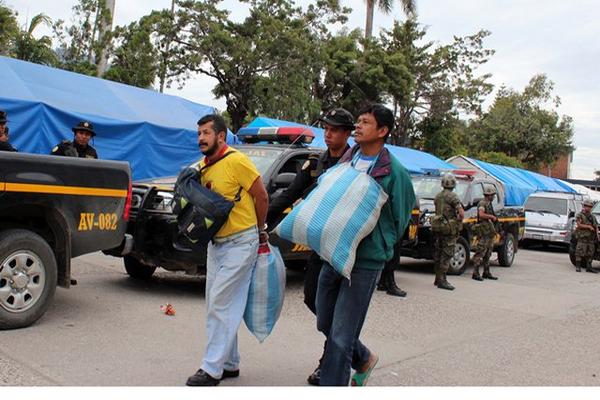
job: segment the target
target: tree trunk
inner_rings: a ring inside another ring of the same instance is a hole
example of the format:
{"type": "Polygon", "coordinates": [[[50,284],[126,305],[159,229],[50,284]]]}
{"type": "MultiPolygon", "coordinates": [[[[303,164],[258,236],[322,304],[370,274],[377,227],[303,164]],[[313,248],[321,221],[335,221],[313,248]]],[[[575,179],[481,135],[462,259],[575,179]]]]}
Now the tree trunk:
{"type": "MultiPolygon", "coordinates": [[[[159,78],[160,86],[159,92],[163,94],[166,80],[168,60],[170,49],[171,43],[173,39],[172,37],[167,43],[166,48],[164,54],[167,56],[163,57],[163,64],[160,69],[160,74],[159,78]]],[[[172,0],[171,9],[171,15],[174,22],[175,18],[175,0],[172,0]]]]}
{"type": "Polygon", "coordinates": [[[370,39],[372,36],[373,26],[374,16],[375,0],[367,0],[366,26],[365,31],[365,38],[370,39]]]}
{"type": "Polygon", "coordinates": [[[103,45],[100,50],[98,66],[97,71],[97,76],[102,77],[107,70],[108,62],[108,54],[104,40],[104,35],[112,30],[112,23],[114,15],[115,4],[116,0],[105,0],[105,8],[109,11],[110,15],[110,22],[108,23],[104,18],[100,21],[99,38],[99,42],[103,45]]]}

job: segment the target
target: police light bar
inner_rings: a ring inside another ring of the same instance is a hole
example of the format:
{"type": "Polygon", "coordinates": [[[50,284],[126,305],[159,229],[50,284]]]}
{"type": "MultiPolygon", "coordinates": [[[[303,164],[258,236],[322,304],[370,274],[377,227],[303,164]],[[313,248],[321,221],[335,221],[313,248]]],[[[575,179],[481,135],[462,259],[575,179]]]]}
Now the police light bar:
{"type": "Polygon", "coordinates": [[[461,175],[470,177],[474,177],[476,175],[477,171],[475,170],[466,170],[456,169],[458,170],[454,170],[451,172],[455,175],[461,175]]]}
{"type": "Polygon", "coordinates": [[[269,142],[275,142],[288,144],[295,143],[311,144],[315,136],[313,132],[310,128],[300,127],[263,127],[259,128],[251,127],[245,127],[240,129],[239,128],[237,135],[239,139],[246,143],[255,143],[264,141],[269,142]]]}

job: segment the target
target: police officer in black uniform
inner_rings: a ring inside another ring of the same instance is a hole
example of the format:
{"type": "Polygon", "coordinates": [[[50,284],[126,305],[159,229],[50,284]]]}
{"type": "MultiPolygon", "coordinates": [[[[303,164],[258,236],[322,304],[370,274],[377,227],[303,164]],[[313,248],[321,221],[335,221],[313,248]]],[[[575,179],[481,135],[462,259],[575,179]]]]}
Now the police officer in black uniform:
{"type": "Polygon", "coordinates": [[[7,125],[8,120],[7,117],[7,112],[0,110],[0,151],[11,151],[15,152],[17,151],[9,142],[9,129],[7,125]]]}
{"type": "MultiPolygon", "coordinates": [[[[320,119],[325,129],[324,139],[328,149],[320,155],[316,154],[311,155],[295,178],[291,185],[282,193],[270,202],[267,217],[268,230],[273,229],[284,216],[284,211],[299,199],[305,198],[312,189],[316,186],[317,178],[328,169],[336,164],[342,156],[350,147],[347,142],[354,128],[354,118],[351,113],[341,107],[331,111],[320,119]]],[[[313,252],[308,261],[306,267],[304,287],[304,302],[312,313],[316,315],[315,301],[319,275],[323,262],[317,253],[313,252]]],[[[308,382],[313,385],[319,385],[320,373],[320,366],[308,377],[308,382]]]]}
{"type": "Polygon", "coordinates": [[[54,155],[97,159],[98,157],[96,150],[89,144],[90,139],[96,135],[93,129],[93,125],[88,121],[81,121],[74,127],[72,129],[74,133],[74,138],[73,142],[66,140],[64,140],[53,148],[51,154],[54,155]]]}

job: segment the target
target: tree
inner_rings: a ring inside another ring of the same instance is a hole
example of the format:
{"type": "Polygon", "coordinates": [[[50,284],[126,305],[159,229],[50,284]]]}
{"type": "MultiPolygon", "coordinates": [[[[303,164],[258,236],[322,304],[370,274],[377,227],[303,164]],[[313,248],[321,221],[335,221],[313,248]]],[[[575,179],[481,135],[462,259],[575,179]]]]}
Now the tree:
{"type": "Polygon", "coordinates": [[[458,135],[461,129],[455,129],[459,114],[479,114],[482,102],[492,89],[492,85],[487,82],[490,74],[476,75],[477,68],[488,61],[495,51],[483,48],[483,41],[490,33],[483,30],[467,37],[455,37],[451,44],[435,46],[433,42],[423,41],[427,31],[412,18],[402,23],[395,22],[391,30],[384,30],[381,35],[382,46],[390,57],[401,57],[412,78],[411,85],[407,87],[400,86],[389,92],[390,99],[396,118],[396,127],[391,136],[391,143],[404,146],[413,145],[442,156],[452,151],[452,147],[445,147],[462,139],[458,137],[442,139],[436,129],[442,129],[448,134],[458,135]]]}
{"type": "Polygon", "coordinates": [[[472,124],[471,134],[473,139],[473,151],[484,152],[500,152],[517,159],[528,168],[537,170],[541,163],[551,165],[558,157],[574,150],[572,142],[573,132],[573,119],[567,115],[559,116],[557,109],[560,104],[560,98],[553,95],[554,84],[545,75],[541,74],[533,77],[523,91],[519,92],[505,87],[500,88],[490,109],[472,124]]]}
{"type": "Polygon", "coordinates": [[[52,39],[48,36],[43,36],[39,39],[36,39],[33,34],[37,27],[43,24],[51,26],[52,22],[50,18],[44,14],[38,14],[31,19],[29,26],[27,30],[22,30],[15,36],[13,44],[9,54],[13,57],[21,60],[28,61],[40,64],[53,66],[57,64],[57,57],[52,48],[52,39]]]}
{"type": "Polygon", "coordinates": [[[144,23],[144,18],[139,22],[133,22],[127,27],[117,27],[114,33],[116,38],[122,42],[120,46],[115,50],[114,59],[108,71],[105,73],[104,78],[131,85],[145,88],[149,88],[155,80],[158,67],[158,53],[151,42],[150,37],[151,33],[148,25],[144,23]]]}
{"type": "Polygon", "coordinates": [[[594,171],[595,176],[596,174],[595,180],[596,182],[600,182],[600,170],[595,170],[597,171],[594,171]]]}
{"type": "Polygon", "coordinates": [[[112,37],[111,33],[102,34],[101,26],[105,26],[111,23],[112,19],[111,11],[106,7],[106,0],[78,0],[77,4],[72,8],[73,12],[72,25],[66,26],[64,20],[59,20],[53,25],[54,35],[59,44],[58,52],[62,68],[76,72],[95,76],[98,71],[97,65],[103,52],[109,50],[112,37]]]}
{"type": "MultiPolygon", "coordinates": [[[[375,5],[377,4],[380,10],[387,15],[392,11],[392,7],[394,2],[393,0],[366,0],[366,17],[365,38],[369,39],[372,38],[372,34],[373,26],[375,5]]],[[[416,4],[415,0],[400,0],[400,4],[402,8],[404,13],[410,18],[416,18],[416,4]]]]}
{"type": "Polygon", "coordinates": [[[4,55],[8,54],[11,47],[15,37],[19,32],[19,27],[17,22],[16,15],[11,9],[5,6],[3,1],[0,1],[0,54],[4,55]]]}
{"type": "Polygon", "coordinates": [[[319,111],[318,100],[310,94],[321,57],[319,38],[325,36],[327,25],[343,19],[345,9],[341,8],[338,0],[319,0],[305,10],[295,6],[294,0],[242,0],[250,5],[250,14],[242,23],[229,20],[229,12],[219,8],[221,0],[207,0],[202,2],[190,1],[179,1],[181,18],[186,22],[177,41],[182,47],[183,55],[179,60],[183,68],[212,77],[218,82],[212,91],[217,98],[224,98],[234,131],[240,128],[246,119],[260,112],[272,114],[305,122],[319,111]]]}

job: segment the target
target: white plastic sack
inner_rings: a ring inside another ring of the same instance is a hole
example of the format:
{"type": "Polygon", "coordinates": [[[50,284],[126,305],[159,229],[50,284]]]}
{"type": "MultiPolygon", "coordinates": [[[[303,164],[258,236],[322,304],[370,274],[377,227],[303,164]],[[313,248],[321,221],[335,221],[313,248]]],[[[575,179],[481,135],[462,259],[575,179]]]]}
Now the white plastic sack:
{"type": "Polygon", "coordinates": [[[319,178],[317,187],[311,192],[307,198],[294,208],[275,229],[277,235],[294,243],[308,246],[316,252],[339,273],[349,279],[356,257],[356,250],[361,241],[375,228],[380,215],[381,209],[389,197],[379,184],[365,172],[359,172],[349,163],[342,163],[331,168],[319,178]]]}
{"type": "Polygon", "coordinates": [[[286,276],[285,265],[278,248],[267,243],[259,246],[259,252],[256,264],[252,274],[247,303],[244,314],[244,320],[248,328],[257,339],[262,343],[272,331],[280,315],[283,306],[286,280],[286,276]]]}

